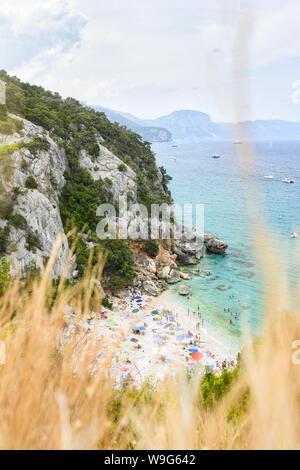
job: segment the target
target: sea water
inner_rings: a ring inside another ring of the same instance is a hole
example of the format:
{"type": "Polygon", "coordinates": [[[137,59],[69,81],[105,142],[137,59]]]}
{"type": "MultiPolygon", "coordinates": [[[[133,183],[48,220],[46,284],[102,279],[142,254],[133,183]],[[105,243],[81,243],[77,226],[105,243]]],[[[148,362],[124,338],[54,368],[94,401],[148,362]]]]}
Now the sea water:
{"type": "MultiPolygon", "coordinates": [[[[188,269],[200,269],[199,275],[186,282],[192,286],[192,296],[188,299],[178,295],[176,285],[170,288],[170,295],[187,310],[200,312],[204,321],[204,326],[208,331],[234,351],[240,348],[245,327],[254,336],[260,334],[263,323],[263,300],[268,287],[261,273],[260,264],[255,256],[255,238],[261,222],[260,217],[249,225],[245,193],[245,184],[239,169],[236,155],[237,149],[241,157],[246,159],[249,146],[241,144],[237,146],[230,142],[206,141],[189,143],[176,141],[169,143],[154,143],[152,147],[159,165],[165,167],[172,179],[170,186],[174,202],[181,204],[187,203],[204,204],[205,216],[204,223],[205,232],[213,233],[229,245],[226,255],[206,255],[199,264],[188,269]],[[213,154],[221,155],[219,159],[212,159],[213,154]]],[[[257,172],[251,167],[245,177],[255,183],[258,191],[263,195],[263,203],[260,199],[259,215],[265,215],[267,221],[263,233],[266,252],[270,250],[281,258],[280,266],[274,265],[280,275],[284,273],[288,277],[291,290],[291,311],[294,307],[292,293],[296,283],[299,265],[296,254],[300,243],[300,141],[281,141],[273,142],[261,141],[253,144],[257,168],[257,172]],[[288,176],[294,180],[295,184],[286,184],[281,181],[288,176]],[[298,232],[299,238],[291,239],[291,232],[298,232]],[[277,240],[274,248],[268,240],[277,240]],[[265,179],[266,175],[272,175],[273,179],[265,179]]]]}

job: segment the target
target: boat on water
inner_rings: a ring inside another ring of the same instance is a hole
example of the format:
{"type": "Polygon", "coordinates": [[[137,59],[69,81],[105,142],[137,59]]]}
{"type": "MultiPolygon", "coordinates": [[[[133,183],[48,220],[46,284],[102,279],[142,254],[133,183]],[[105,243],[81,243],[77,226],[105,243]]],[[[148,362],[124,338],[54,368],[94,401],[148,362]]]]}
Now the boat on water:
{"type": "Polygon", "coordinates": [[[220,155],[215,154],[211,156],[213,157],[211,158],[217,159],[221,158],[220,155]]]}
{"type": "Polygon", "coordinates": [[[294,180],[288,177],[287,177],[283,179],[282,182],[290,184],[294,183],[294,180]]]}
{"type": "Polygon", "coordinates": [[[296,234],[298,233],[292,232],[291,233],[291,238],[297,238],[298,235],[296,234]]]}
{"type": "Polygon", "coordinates": [[[267,175],[263,177],[266,179],[273,179],[274,178],[273,175],[267,175]]]}

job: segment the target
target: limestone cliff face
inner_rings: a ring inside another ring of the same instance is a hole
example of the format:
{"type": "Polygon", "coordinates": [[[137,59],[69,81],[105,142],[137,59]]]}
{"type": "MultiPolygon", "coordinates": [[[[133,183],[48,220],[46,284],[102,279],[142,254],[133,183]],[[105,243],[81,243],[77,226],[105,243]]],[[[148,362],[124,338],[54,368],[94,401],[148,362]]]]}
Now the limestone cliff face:
{"type": "Polygon", "coordinates": [[[115,202],[118,202],[118,198],[121,196],[128,195],[132,201],[136,201],[136,194],[137,190],[136,179],[136,174],[129,166],[124,163],[110,151],[101,144],[101,137],[98,141],[99,147],[99,156],[96,158],[92,158],[84,149],[80,153],[80,165],[88,170],[92,177],[95,181],[101,178],[102,180],[109,179],[111,183],[111,191],[115,202]]]}
{"type": "MultiPolygon", "coordinates": [[[[65,183],[64,172],[70,168],[63,148],[55,142],[43,128],[22,119],[24,126],[22,131],[9,136],[0,135],[0,145],[12,146],[17,143],[19,148],[10,154],[10,163],[12,170],[12,175],[8,178],[4,174],[0,175],[5,193],[0,196],[12,202],[12,216],[21,216],[26,220],[26,224],[13,224],[10,220],[0,219],[0,229],[9,227],[7,254],[11,261],[12,270],[24,273],[30,267],[42,268],[51,253],[57,237],[61,237],[61,244],[53,270],[53,276],[57,277],[63,273],[69,253],[68,241],[64,232],[59,206],[59,196],[65,183]],[[28,145],[39,140],[45,143],[45,148],[38,148],[33,151],[28,145]],[[37,185],[37,188],[28,188],[28,177],[33,177],[37,185]]],[[[113,202],[118,203],[119,196],[127,196],[132,203],[137,202],[137,194],[136,173],[103,145],[103,139],[98,135],[99,157],[91,157],[86,150],[81,150],[79,156],[80,165],[88,170],[94,181],[109,179],[113,202]]],[[[71,277],[77,261],[73,259],[67,276],[71,277]]],[[[160,174],[158,171],[157,185],[160,189],[161,183],[160,174]]],[[[11,116],[17,119],[21,119],[16,116],[11,116]]]]}
{"type": "Polygon", "coordinates": [[[68,167],[68,163],[64,151],[42,128],[24,120],[24,127],[22,133],[11,136],[0,136],[0,144],[10,145],[19,143],[21,147],[10,155],[13,174],[9,179],[2,176],[5,193],[2,197],[8,198],[12,204],[12,214],[24,217],[26,224],[15,225],[6,220],[0,219],[1,228],[9,227],[8,246],[8,254],[11,261],[12,270],[24,273],[26,269],[35,266],[41,269],[50,255],[57,237],[61,237],[61,244],[53,270],[53,276],[60,276],[63,272],[69,252],[68,242],[64,232],[60,214],[58,197],[65,182],[63,174],[68,167]],[[33,152],[20,143],[28,144],[41,138],[47,145],[47,149],[39,149],[33,152]],[[37,184],[37,188],[26,188],[27,177],[33,177],[37,184]],[[30,244],[30,237],[35,242],[30,244]]]}

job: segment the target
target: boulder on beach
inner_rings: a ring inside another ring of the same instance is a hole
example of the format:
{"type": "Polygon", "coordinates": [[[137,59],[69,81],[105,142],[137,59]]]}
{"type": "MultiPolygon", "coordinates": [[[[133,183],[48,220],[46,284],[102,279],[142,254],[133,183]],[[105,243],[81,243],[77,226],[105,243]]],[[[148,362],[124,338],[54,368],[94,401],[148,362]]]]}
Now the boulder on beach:
{"type": "Polygon", "coordinates": [[[157,273],[159,279],[167,279],[170,273],[170,267],[168,266],[166,266],[157,273]]]}
{"type": "Polygon", "coordinates": [[[188,274],[188,273],[180,271],[179,273],[181,278],[185,280],[189,280],[193,278],[188,274]]]}
{"type": "Polygon", "coordinates": [[[207,251],[208,251],[215,254],[224,254],[228,246],[224,241],[220,240],[215,236],[211,234],[205,234],[205,238],[204,239],[207,251]]]}
{"type": "Polygon", "coordinates": [[[176,244],[174,244],[173,249],[174,254],[178,255],[177,256],[177,262],[182,265],[193,265],[197,264],[196,260],[193,257],[193,256],[185,252],[176,244]]]}
{"type": "Polygon", "coordinates": [[[178,270],[172,269],[167,279],[168,284],[174,284],[180,281],[181,279],[181,278],[180,274],[178,270]]]}
{"type": "Polygon", "coordinates": [[[144,291],[151,295],[152,296],[158,296],[160,293],[160,291],[158,287],[154,282],[149,280],[150,281],[145,281],[143,284],[144,291]]]}
{"type": "Polygon", "coordinates": [[[190,293],[191,289],[190,285],[186,285],[188,284],[184,285],[181,285],[178,289],[178,293],[181,295],[188,295],[190,293]]]}

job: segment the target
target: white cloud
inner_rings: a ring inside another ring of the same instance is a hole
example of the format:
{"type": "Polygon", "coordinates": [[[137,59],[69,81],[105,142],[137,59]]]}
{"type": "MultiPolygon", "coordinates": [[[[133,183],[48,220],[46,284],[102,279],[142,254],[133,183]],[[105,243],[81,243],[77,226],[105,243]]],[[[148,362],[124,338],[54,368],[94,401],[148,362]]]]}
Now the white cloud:
{"type": "Polygon", "coordinates": [[[11,0],[0,13],[0,23],[5,24],[5,37],[10,50],[7,59],[9,70],[25,80],[39,84],[59,92],[64,96],[73,96],[90,104],[98,104],[135,113],[144,117],[156,115],[180,108],[194,108],[213,113],[218,118],[231,119],[234,115],[232,106],[237,82],[243,78],[248,87],[250,82],[257,85],[254,71],[293,57],[300,57],[298,42],[300,19],[300,8],[294,0],[281,1],[277,0],[213,0],[209,3],[205,0],[126,0],[64,0],[27,1],[28,7],[24,8],[24,0],[11,0]],[[239,21],[250,6],[254,14],[254,32],[251,41],[251,62],[245,61],[249,69],[242,76],[233,74],[233,63],[243,64],[244,49],[235,49],[239,21]],[[26,44],[22,49],[20,43],[26,44]]]}

